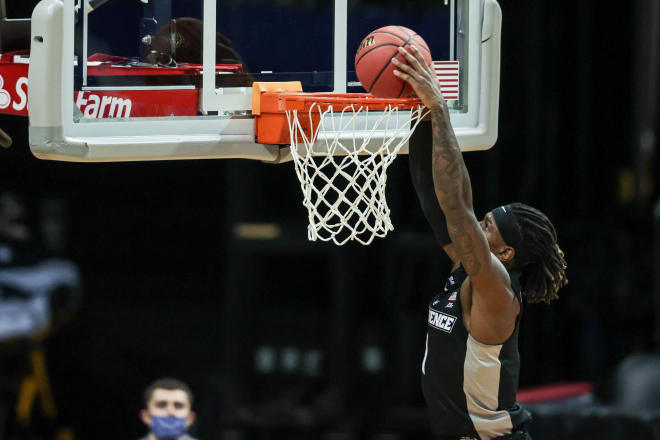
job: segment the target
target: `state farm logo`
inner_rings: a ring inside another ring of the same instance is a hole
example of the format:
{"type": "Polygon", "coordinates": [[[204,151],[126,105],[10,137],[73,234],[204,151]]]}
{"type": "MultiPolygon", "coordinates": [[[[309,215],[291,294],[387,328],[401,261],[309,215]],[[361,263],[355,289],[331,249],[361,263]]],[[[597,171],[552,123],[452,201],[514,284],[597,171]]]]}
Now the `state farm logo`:
{"type": "Polygon", "coordinates": [[[4,78],[0,74],[0,109],[6,109],[11,105],[12,108],[17,111],[21,111],[25,109],[27,105],[27,85],[28,81],[27,77],[19,77],[15,85],[15,93],[18,99],[14,99],[12,103],[12,96],[8,91],[4,89],[4,78]]]}
{"type": "MultiPolygon", "coordinates": [[[[114,96],[109,96],[92,93],[88,91],[74,92],[75,104],[83,114],[85,118],[125,118],[130,117],[133,103],[131,99],[114,96]]],[[[17,112],[24,114],[28,107],[28,77],[19,77],[16,81],[12,91],[11,83],[14,79],[9,76],[7,87],[11,90],[5,90],[5,78],[0,74],[0,110],[4,110],[10,108],[17,112]]]]}
{"type": "Polygon", "coordinates": [[[82,113],[85,118],[125,118],[130,117],[132,102],[129,98],[121,98],[113,96],[105,96],[83,91],[76,92],[75,103],[82,113]]]}

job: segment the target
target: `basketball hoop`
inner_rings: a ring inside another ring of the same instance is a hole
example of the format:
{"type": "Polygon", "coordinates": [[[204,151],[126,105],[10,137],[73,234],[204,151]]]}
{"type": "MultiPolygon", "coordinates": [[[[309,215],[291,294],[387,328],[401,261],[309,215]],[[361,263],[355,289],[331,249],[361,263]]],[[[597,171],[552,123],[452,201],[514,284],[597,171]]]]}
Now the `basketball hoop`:
{"type": "Polygon", "coordinates": [[[353,239],[367,246],[376,237],[383,237],[394,228],[390,219],[390,212],[386,199],[387,168],[393,161],[427,111],[418,99],[379,99],[366,94],[268,93],[264,93],[261,98],[260,119],[257,123],[257,134],[267,132],[282,138],[278,143],[290,143],[290,150],[303,195],[303,204],[308,210],[308,238],[312,241],[320,240],[342,245],[353,239]],[[285,123],[289,132],[274,127],[285,123]],[[280,118],[268,118],[279,112],[280,118]]]}

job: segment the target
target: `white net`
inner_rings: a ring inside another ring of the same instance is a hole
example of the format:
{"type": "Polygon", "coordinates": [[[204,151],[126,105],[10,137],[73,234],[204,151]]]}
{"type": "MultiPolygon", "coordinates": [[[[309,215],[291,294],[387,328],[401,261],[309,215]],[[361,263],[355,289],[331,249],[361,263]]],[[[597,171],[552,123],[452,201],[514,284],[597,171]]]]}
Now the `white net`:
{"type": "Polygon", "coordinates": [[[308,240],[332,241],[339,246],[353,239],[367,246],[376,237],[383,237],[393,229],[386,197],[387,168],[393,161],[427,111],[422,105],[407,111],[391,106],[383,110],[373,111],[356,104],[347,106],[335,112],[331,106],[325,109],[314,103],[307,112],[286,111],[291,140],[291,152],[303,194],[303,204],[308,210],[308,240]]]}

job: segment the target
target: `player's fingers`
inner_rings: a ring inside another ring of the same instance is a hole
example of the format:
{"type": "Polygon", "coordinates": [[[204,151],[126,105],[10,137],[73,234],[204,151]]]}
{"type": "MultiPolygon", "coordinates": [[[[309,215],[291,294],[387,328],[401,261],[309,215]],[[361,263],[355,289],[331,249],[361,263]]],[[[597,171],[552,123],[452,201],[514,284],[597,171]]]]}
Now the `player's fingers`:
{"type": "Polygon", "coordinates": [[[395,58],[392,58],[391,62],[401,70],[409,74],[413,75],[416,73],[414,68],[411,66],[402,62],[395,58]]]}
{"type": "Polygon", "coordinates": [[[421,66],[427,66],[426,62],[420,51],[415,45],[410,45],[412,57],[413,56],[421,66]]]}
{"type": "Polygon", "coordinates": [[[392,71],[394,75],[411,84],[411,86],[416,87],[414,86],[418,84],[418,81],[413,77],[407,73],[404,72],[396,69],[392,71]]]}
{"type": "MultiPolygon", "coordinates": [[[[395,66],[401,71],[407,74],[410,78],[418,83],[422,80],[422,77],[418,71],[417,71],[411,66],[396,59],[391,60],[395,66]]],[[[412,82],[409,79],[408,82],[412,82]]]]}
{"type": "Polygon", "coordinates": [[[431,77],[435,76],[433,71],[430,66],[426,62],[420,51],[415,45],[411,45],[411,51],[413,56],[416,60],[420,66],[420,70],[424,72],[427,76],[431,77]]]}
{"type": "Polygon", "coordinates": [[[405,51],[408,55],[406,58],[410,65],[414,66],[417,75],[419,76],[420,80],[423,78],[427,80],[431,80],[434,76],[433,72],[430,69],[425,60],[416,46],[412,45],[410,47],[410,51],[405,51]]]}
{"type": "Polygon", "coordinates": [[[405,57],[408,63],[416,70],[420,73],[424,71],[423,65],[424,66],[425,65],[424,61],[420,62],[418,58],[413,55],[410,51],[403,47],[399,47],[398,49],[400,53],[402,53],[405,57]]]}
{"type": "Polygon", "coordinates": [[[417,67],[418,62],[417,61],[407,49],[407,48],[400,46],[399,48],[398,46],[398,51],[406,58],[407,62],[413,66],[413,67],[417,67]]]}

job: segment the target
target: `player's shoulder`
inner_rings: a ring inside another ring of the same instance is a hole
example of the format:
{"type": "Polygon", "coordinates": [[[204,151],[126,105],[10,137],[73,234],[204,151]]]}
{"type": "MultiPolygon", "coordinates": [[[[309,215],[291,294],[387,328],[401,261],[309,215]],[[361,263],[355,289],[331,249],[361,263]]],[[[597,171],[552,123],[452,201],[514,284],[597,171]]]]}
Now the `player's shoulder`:
{"type": "Polygon", "coordinates": [[[506,268],[502,263],[495,255],[491,254],[491,261],[487,268],[482,268],[478,275],[470,274],[467,279],[470,283],[472,293],[482,297],[492,306],[496,306],[498,302],[503,306],[510,305],[512,299],[517,297],[514,281],[506,268]]]}

